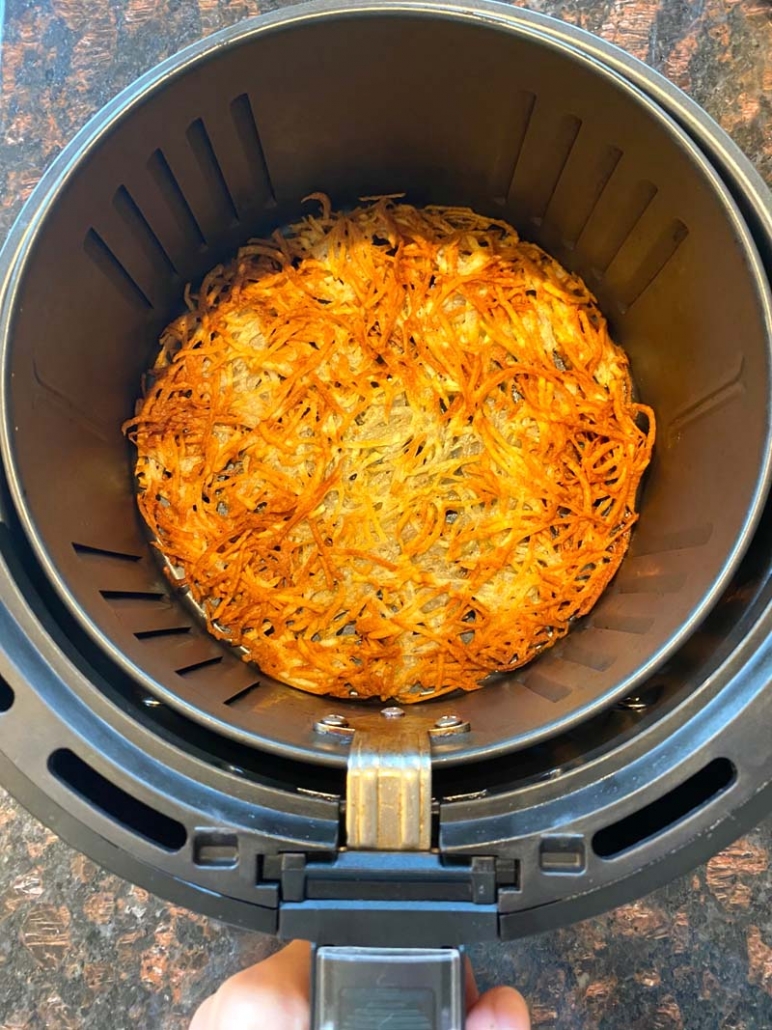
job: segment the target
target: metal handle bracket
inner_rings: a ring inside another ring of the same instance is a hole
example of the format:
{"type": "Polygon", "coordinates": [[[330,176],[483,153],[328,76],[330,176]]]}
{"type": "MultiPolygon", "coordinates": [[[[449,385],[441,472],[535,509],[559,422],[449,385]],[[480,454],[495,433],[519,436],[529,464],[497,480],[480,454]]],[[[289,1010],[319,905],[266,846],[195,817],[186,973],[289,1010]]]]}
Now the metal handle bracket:
{"type": "Polygon", "coordinates": [[[392,851],[428,851],[431,845],[431,756],[429,735],[424,731],[394,720],[380,719],[358,729],[354,735],[348,762],[346,814],[347,845],[350,849],[392,851]]]}

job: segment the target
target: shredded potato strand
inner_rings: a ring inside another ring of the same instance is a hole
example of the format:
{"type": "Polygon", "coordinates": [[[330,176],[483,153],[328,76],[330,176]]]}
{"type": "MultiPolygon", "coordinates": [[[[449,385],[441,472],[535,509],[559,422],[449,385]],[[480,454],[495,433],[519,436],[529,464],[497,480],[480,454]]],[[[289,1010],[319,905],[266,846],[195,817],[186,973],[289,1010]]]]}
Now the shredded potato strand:
{"type": "Polygon", "coordinates": [[[627,357],[610,339],[605,321],[585,285],[507,225],[461,208],[417,208],[384,197],[348,213],[332,213],[326,196],[314,195],[322,210],[268,240],[250,241],[231,265],[214,269],[187,299],[189,311],[166,329],[135,417],[123,427],[136,445],[139,507],[161,551],[205,613],[209,629],[279,680],[317,694],[417,701],[458,689],[474,690],[490,672],[513,670],[556,642],[593,606],[624,558],[635,518],[636,492],[654,446],[654,415],[648,407],[632,402],[627,357]]]}

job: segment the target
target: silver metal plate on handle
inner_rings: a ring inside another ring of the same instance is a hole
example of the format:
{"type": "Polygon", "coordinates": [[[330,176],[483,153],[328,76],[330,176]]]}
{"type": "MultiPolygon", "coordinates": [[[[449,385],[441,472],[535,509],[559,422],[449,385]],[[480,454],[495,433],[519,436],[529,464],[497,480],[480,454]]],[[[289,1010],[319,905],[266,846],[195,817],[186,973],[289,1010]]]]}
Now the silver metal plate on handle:
{"type": "Polygon", "coordinates": [[[430,739],[426,731],[409,725],[406,720],[387,719],[369,721],[367,726],[356,730],[352,741],[347,770],[346,811],[347,845],[351,850],[426,851],[431,847],[431,762],[430,739]]]}

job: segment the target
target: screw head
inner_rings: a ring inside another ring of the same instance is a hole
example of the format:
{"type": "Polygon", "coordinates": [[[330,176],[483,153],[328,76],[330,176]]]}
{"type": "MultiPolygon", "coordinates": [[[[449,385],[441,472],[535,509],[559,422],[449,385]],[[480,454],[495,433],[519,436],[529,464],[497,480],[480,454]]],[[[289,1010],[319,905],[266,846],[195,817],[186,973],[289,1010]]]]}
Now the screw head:
{"type": "Polygon", "coordinates": [[[635,695],[631,695],[622,699],[618,703],[618,707],[624,710],[630,711],[634,713],[640,713],[646,711],[650,706],[650,699],[645,694],[635,695]]]}
{"type": "Polygon", "coordinates": [[[453,713],[448,713],[437,718],[433,726],[429,731],[430,736],[436,740],[440,740],[465,734],[471,731],[471,727],[470,722],[453,713]]]}
{"type": "Polygon", "coordinates": [[[460,725],[463,721],[458,715],[452,714],[447,714],[438,718],[435,723],[435,728],[442,729],[451,728],[460,725]]]}
{"type": "Polygon", "coordinates": [[[388,719],[396,719],[404,716],[404,710],[397,706],[391,706],[383,709],[381,713],[382,716],[388,719]]]}
{"type": "Polygon", "coordinates": [[[348,720],[343,716],[336,714],[328,714],[321,719],[321,723],[326,726],[343,728],[349,725],[348,720]]]}

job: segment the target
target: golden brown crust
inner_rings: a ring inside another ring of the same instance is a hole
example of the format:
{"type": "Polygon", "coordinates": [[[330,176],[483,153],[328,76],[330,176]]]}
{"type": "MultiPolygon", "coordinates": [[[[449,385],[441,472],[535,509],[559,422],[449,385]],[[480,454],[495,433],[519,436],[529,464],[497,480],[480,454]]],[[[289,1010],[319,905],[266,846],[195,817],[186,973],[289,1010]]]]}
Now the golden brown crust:
{"type": "Polygon", "coordinates": [[[384,198],[345,214],[331,214],[326,196],[316,195],[323,210],[286,231],[244,247],[231,265],[208,274],[188,313],[169,326],[137,416],[124,427],[137,445],[138,504],[163,553],[203,608],[210,629],[278,679],[312,692],[416,701],[459,688],[474,690],[488,673],[520,666],[567,633],[572,620],[588,612],[620,565],[634,520],[636,491],[654,442],[652,411],[632,401],[626,355],[609,340],[606,323],[585,285],[507,225],[460,208],[416,208],[384,198]]]}

